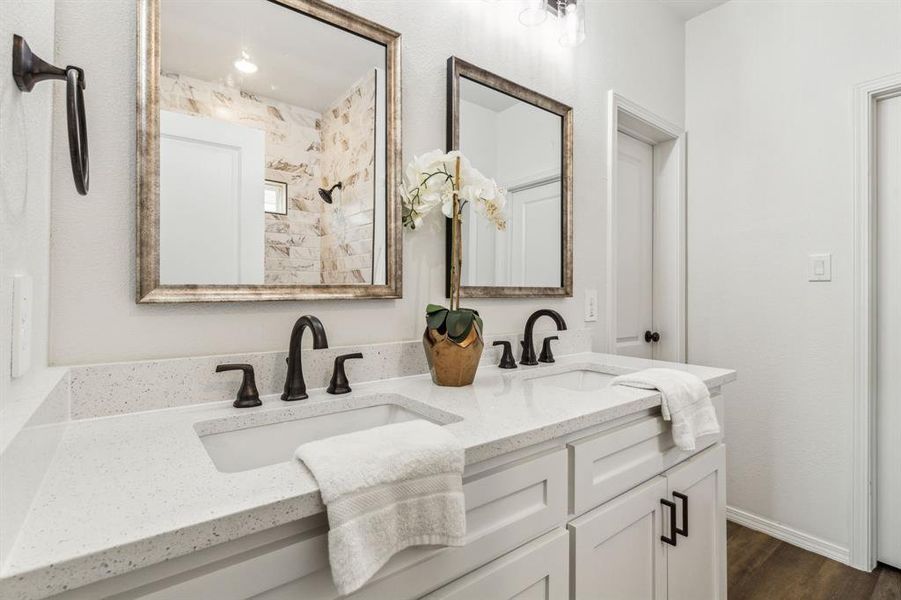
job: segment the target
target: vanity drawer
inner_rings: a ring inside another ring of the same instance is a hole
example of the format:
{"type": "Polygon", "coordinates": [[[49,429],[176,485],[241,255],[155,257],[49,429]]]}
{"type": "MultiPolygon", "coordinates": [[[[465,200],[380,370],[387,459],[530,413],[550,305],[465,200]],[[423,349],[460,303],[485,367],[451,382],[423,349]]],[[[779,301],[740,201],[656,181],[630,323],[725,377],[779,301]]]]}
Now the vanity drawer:
{"type": "MultiPolygon", "coordinates": [[[[721,439],[722,435],[712,435],[698,438],[696,452],[684,452],[675,446],[672,439],[670,423],[663,420],[662,416],[656,415],[584,438],[569,443],[573,492],[570,501],[570,510],[573,515],[579,515],[621,494],[661,473],[667,469],[721,439]]],[[[719,418],[722,424],[722,398],[718,396],[713,399],[719,418]]]]}
{"type": "MultiPolygon", "coordinates": [[[[412,547],[393,557],[365,587],[349,598],[398,600],[418,598],[565,523],[567,509],[566,450],[561,448],[489,469],[464,478],[467,527],[466,546],[459,548],[412,547]]],[[[331,600],[339,597],[332,583],[328,558],[327,525],[324,513],[228,542],[62,594],[59,600],[86,600],[100,597],[118,600],[183,600],[187,598],[214,598],[218,600],[277,599],[331,600]]]]}
{"type": "Polygon", "coordinates": [[[392,559],[370,584],[358,593],[359,598],[397,599],[418,597],[460,576],[551,529],[562,525],[566,519],[566,450],[560,449],[535,457],[529,458],[480,473],[464,481],[467,529],[466,547],[429,550],[418,548],[408,549],[392,559]]]}
{"type": "MultiPolygon", "coordinates": [[[[460,548],[410,548],[396,555],[364,588],[347,597],[357,599],[375,599],[396,600],[416,598],[494,559],[549,530],[562,525],[566,518],[566,450],[561,449],[480,473],[464,480],[467,528],[466,545],[460,548]]],[[[322,595],[319,579],[303,577],[259,596],[268,600],[282,600],[301,598],[332,598],[338,596],[330,582],[327,565],[324,572],[328,579],[329,595],[322,595]]]]}
{"type": "Polygon", "coordinates": [[[519,599],[542,600],[567,600],[569,593],[569,535],[566,530],[556,529],[428,595],[422,600],[504,600],[519,599]]]}

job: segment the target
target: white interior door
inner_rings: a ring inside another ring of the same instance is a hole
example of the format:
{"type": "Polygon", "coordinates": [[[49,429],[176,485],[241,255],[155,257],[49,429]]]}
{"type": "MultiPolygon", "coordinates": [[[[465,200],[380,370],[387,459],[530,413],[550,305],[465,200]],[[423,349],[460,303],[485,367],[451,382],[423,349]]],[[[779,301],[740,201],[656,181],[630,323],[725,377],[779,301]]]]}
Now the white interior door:
{"type": "Polygon", "coordinates": [[[264,235],[265,133],[260,130],[212,119],[197,117],[161,110],[160,121],[160,282],[165,285],[190,284],[262,284],[264,280],[264,235]]]}
{"type": "Polygon", "coordinates": [[[510,213],[508,254],[512,269],[511,286],[559,287],[562,283],[561,238],[561,187],[559,178],[537,185],[513,191],[507,201],[510,213]]]}
{"type": "Polygon", "coordinates": [[[468,207],[464,209],[463,243],[465,248],[463,268],[463,284],[468,285],[558,287],[562,284],[561,205],[561,184],[558,176],[533,184],[510,188],[507,199],[507,229],[500,233],[491,222],[474,214],[468,207]]]}
{"type": "Polygon", "coordinates": [[[877,312],[877,503],[877,557],[879,561],[901,568],[901,471],[901,350],[901,96],[877,102],[877,267],[878,271],[877,312]]]}
{"type": "Polygon", "coordinates": [[[645,332],[653,329],[653,224],[654,220],[653,201],[654,192],[653,147],[619,131],[616,189],[616,271],[616,353],[633,356],[651,358],[654,345],[645,341],[645,332]]]}

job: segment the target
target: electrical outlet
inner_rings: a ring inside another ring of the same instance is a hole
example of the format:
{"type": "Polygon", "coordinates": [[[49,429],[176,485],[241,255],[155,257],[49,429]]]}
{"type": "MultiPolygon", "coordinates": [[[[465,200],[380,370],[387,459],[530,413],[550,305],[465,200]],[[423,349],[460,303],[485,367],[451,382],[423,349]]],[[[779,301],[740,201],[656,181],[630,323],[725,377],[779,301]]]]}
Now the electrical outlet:
{"type": "Polygon", "coordinates": [[[31,363],[32,322],[33,304],[33,280],[31,276],[22,274],[13,276],[13,306],[11,364],[11,377],[19,377],[23,375],[29,370],[31,363]]]}
{"type": "Polygon", "coordinates": [[[586,290],[585,293],[584,320],[588,322],[598,321],[598,299],[597,290],[591,289],[593,290],[586,290]]]}

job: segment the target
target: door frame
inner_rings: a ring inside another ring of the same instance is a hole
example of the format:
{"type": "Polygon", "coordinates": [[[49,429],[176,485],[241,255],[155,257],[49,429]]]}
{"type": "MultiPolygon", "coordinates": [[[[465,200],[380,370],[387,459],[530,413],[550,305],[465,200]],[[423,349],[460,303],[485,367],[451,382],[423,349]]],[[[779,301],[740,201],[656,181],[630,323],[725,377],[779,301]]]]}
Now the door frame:
{"type": "MultiPolygon", "coordinates": [[[[673,322],[677,325],[671,335],[675,338],[676,362],[684,362],[686,357],[686,140],[685,130],[611,89],[608,93],[607,161],[607,207],[606,298],[607,352],[614,353],[616,344],[617,286],[616,266],[617,262],[616,195],[617,189],[618,144],[617,133],[622,132],[653,145],[674,141],[671,157],[674,162],[675,171],[672,183],[664,187],[654,186],[654,207],[661,201],[674,202],[675,229],[673,255],[677,258],[673,280],[674,293],[673,322]]],[[[655,164],[655,185],[657,169],[655,164]]]]}
{"type": "Polygon", "coordinates": [[[876,534],[876,449],[875,416],[877,399],[876,380],[876,275],[876,193],[875,150],[876,102],[901,94],[901,72],[877,79],[862,83],[854,88],[854,133],[855,147],[853,223],[854,232],[853,251],[853,348],[854,352],[852,426],[852,496],[850,565],[870,572],[877,564],[876,534]]]}

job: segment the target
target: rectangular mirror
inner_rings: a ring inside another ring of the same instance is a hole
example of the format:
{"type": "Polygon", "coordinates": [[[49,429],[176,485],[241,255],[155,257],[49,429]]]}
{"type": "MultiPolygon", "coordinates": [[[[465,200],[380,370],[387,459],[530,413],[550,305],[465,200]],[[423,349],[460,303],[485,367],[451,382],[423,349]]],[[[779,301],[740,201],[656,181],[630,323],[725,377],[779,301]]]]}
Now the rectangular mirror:
{"type": "Polygon", "coordinates": [[[399,200],[395,191],[400,171],[400,36],[393,31],[318,0],[231,0],[225,9],[221,0],[139,0],[138,61],[138,302],[182,302],[386,297],[401,296],[401,237],[399,200]]]}
{"type": "Polygon", "coordinates": [[[501,232],[484,219],[470,218],[468,204],[462,210],[463,267],[461,297],[568,297],[572,295],[572,108],[451,56],[448,62],[448,149],[459,149],[479,171],[495,180],[507,193],[507,228],[501,232]]]}

